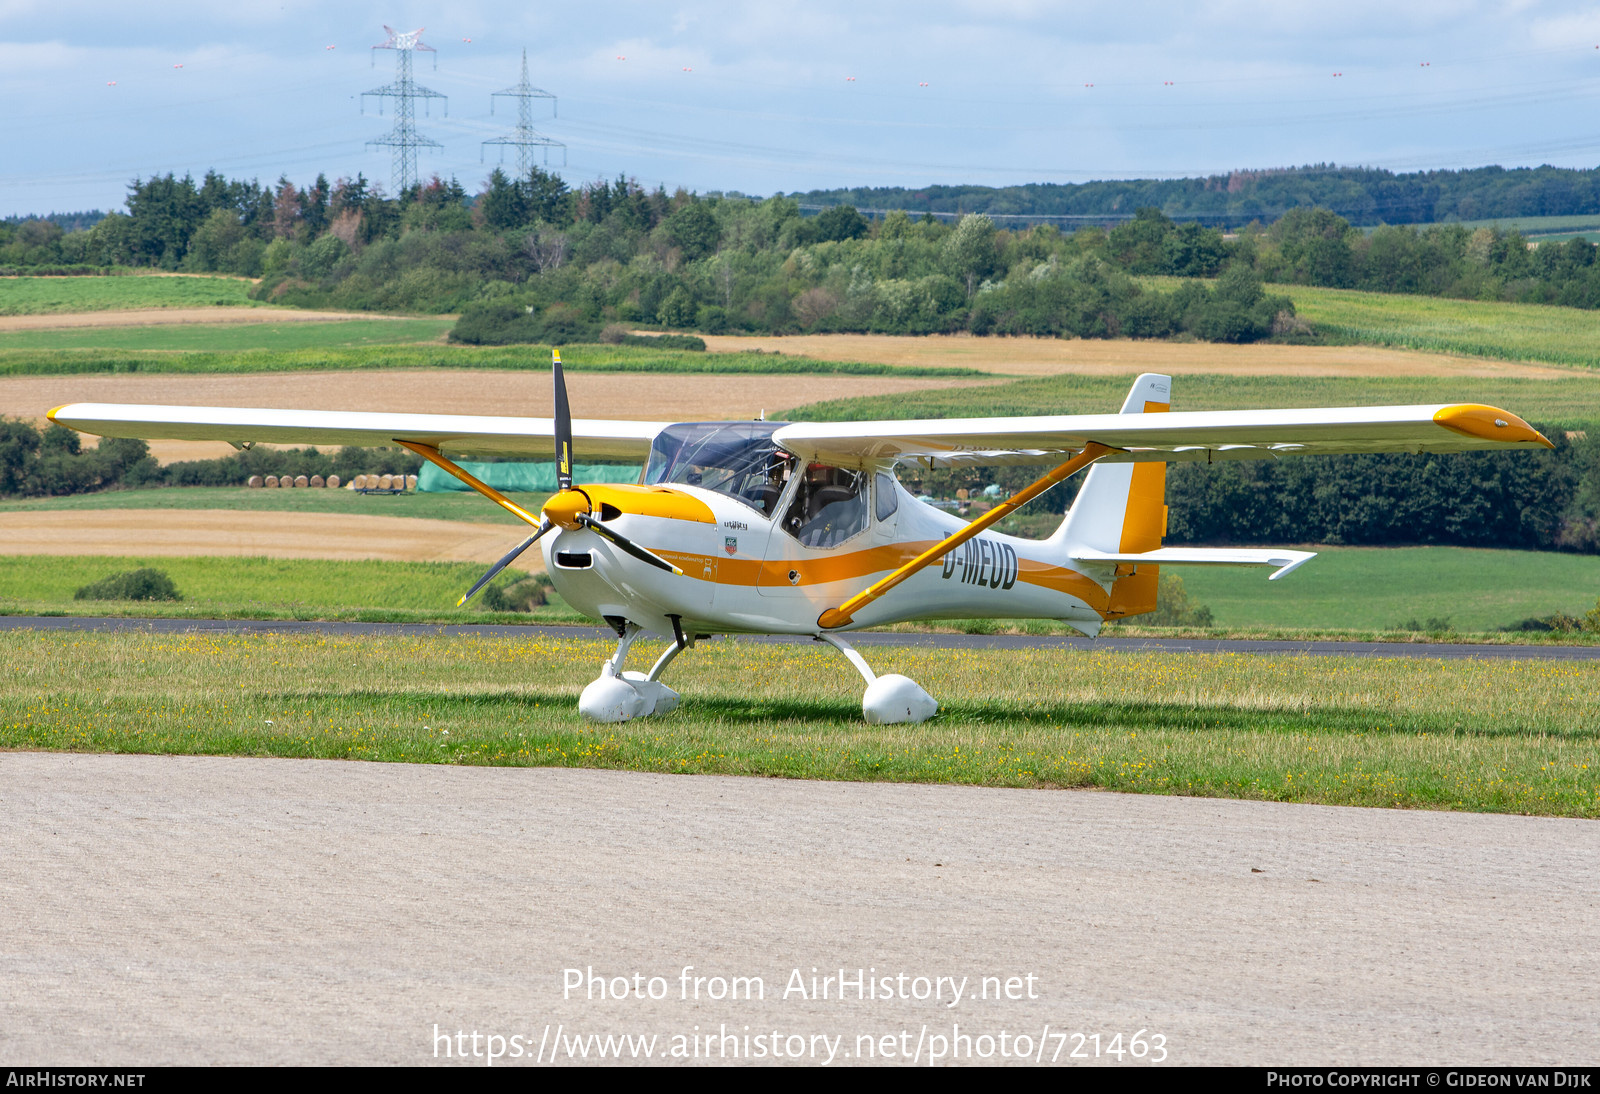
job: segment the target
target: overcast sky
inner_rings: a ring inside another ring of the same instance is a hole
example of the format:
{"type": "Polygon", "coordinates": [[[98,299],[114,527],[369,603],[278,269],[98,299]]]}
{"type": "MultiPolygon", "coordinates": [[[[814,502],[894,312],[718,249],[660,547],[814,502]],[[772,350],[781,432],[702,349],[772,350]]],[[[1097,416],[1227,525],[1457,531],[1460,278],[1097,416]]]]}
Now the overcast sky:
{"type": "Polygon", "coordinates": [[[1600,6],[1570,2],[1203,0],[1181,3],[1018,0],[668,4],[617,0],[591,5],[243,0],[169,0],[160,7],[61,0],[0,0],[0,215],[120,207],[131,179],[172,171],[309,182],[319,171],[390,183],[389,151],[364,146],[392,123],[363,92],[394,79],[395,54],[369,48],[384,40],[383,24],[423,33],[438,53],[417,55],[417,82],[448,96],[448,117],[436,104],[418,128],[444,146],[420,164],[477,192],[499,154],[480,145],[515,124],[515,103],[489,94],[517,82],[521,50],[527,49],[532,83],[559,96],[558,116],[537,115],[536,127],[569,147],[551,161],[571,183],[626,174],[652,186],[760,194],[852,185],[990,184],[1191,175],[1320,162],[1409,170],[1490,164],[1596,166],[1600,154],[1600,6]]]}

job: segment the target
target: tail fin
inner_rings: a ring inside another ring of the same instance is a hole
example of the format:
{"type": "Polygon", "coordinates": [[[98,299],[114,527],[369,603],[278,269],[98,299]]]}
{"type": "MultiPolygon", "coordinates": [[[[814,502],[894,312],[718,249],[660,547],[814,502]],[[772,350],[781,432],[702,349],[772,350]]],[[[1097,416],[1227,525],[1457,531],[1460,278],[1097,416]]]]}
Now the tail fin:
{"type": "MultiPolygon", "coordinates": [[[[1166,468],[1164,461],[1092,465],[1066,519],[1049,542],[1068,551],[1084,548],[1109,554],[1140,553],[1160,549],[1166,528],[1165,480],[1166,468]]],[[[1154,611],[1159,574],[1157,565],[1116,565],[1107,615],[1114,617],[1154,611]]],[[[1170,408],[1171,376],[1144,374],[1137,378],[1122,408],[1122,414],[1167,412],[1170,408]]]]}

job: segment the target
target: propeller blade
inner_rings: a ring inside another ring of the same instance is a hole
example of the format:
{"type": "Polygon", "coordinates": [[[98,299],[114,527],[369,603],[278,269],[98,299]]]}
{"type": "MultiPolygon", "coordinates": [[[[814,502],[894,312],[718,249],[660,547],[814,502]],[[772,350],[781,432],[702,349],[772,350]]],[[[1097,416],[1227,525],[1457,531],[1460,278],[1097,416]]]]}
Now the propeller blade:
{"type": "Polygon", "coordinates": [[[458,607],[464,605],[496,576],[554,526],[549,520],[545,518],[538,529],[497,562],[458,602],[458,607]]]}
{"type": "Polygon", "coordinates": [[[602,524],[586,513],[577,518],[580,524],[613,543],[625,552],[643,561],[673,574],[682,575],[682,570],[602,524]]]}
{"type": "Polygon", "coordinates": [[[559,349],[552,349],[552,364],[554,396],[555,450],[559,490],[564,491],[570,490],[573,482],[571,467],[572,429],[570,411],[560,356],[559,349]]]}

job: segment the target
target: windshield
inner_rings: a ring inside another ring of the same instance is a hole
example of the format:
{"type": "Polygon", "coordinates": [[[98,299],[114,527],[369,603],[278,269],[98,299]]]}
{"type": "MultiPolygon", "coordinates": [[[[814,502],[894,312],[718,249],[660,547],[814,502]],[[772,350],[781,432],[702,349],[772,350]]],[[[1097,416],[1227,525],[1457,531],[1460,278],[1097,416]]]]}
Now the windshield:
{"type": "Polygon", "coordinates": [[[681,484],[701,487],[737,499],[770,518],[793,464],[793,457],[779,450],[771,437],[785,422],[746,421],[742,422],[685,423],[669,426],[654,439],[644,476],[644,484],[681,484]]]}

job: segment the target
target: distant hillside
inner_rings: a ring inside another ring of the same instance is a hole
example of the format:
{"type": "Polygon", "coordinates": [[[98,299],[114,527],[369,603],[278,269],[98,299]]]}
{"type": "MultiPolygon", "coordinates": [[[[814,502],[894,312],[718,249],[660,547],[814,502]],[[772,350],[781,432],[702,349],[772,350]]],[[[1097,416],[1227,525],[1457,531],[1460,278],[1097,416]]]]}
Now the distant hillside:
{"type": "Polygon", "coordinates": [[[14,215],[0,219],[0,223],[14,226],[33,220],[52,222],[66,232],[85,230],[92,227],[105,218],[107,214],[100,210],[63,213],[54,212],[44,215],[14,215]]]}
{"type": "Polygon", "coordinates": [[[846,188],[790,194],[804,208],[851,204],[862,210],[893,210],[940,215],[975,213],[1025,222],[1061,219],[1065,228],[1076,220],[1110,222],[1129,218],[1140,207],[1156,207],[1173,219],[1223,226],[1274,221],[1290,208],[1313,205],[1329,209],[1355,224],[1418,224],[1520,217],[1600,215],[1600,170],[1547,167],[1508,169],[1496,167],[1398,174],[1381,170],[1317,165],[1294,168],[1243,171],[1203,178],[1106,181],[1077,184],[1042,183],[1008,187],[957,186],[846,188]]]}

